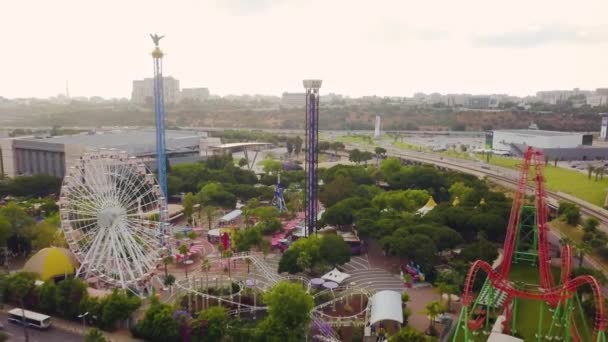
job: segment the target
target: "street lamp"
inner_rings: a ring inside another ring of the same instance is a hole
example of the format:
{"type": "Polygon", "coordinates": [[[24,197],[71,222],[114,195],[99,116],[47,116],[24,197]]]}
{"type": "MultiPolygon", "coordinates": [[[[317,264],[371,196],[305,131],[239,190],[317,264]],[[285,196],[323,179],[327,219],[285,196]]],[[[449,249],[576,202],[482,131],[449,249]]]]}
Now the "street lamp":
{"type": "Polygon", "coordinates": [[[83,322],[83,330],[86,331],[86,319],[85,321],[86,316],[90,313],[88,312],[86,312],[83,314],[78,315],[78,318],[82,318],[83,322]]]}

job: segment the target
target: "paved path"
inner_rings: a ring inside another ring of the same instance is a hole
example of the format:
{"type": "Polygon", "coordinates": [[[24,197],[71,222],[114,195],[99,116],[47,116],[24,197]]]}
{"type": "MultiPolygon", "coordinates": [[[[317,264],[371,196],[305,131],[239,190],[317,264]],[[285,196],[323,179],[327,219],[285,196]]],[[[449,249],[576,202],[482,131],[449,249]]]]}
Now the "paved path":
{"type": "Polygon", "coordinates": [[[366,255],[351,257],[351,261],[339,267],[344,271],[352,276],[346,280],[348,283],[353,282],[359,286],[364,288],[372,292],[376,292],[384,290],[391,290],[401,292],[404,288],[403,281],[401,281],[397,275],[394,275],[383,269],[379,268],[372,268],[366,255]]]}

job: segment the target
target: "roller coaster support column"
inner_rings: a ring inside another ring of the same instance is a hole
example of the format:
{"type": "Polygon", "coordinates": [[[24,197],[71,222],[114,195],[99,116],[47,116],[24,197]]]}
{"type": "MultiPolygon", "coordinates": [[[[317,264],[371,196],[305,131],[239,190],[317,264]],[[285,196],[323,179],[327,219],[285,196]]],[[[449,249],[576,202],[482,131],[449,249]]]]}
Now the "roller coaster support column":
{"type": "Polygon", "coordinates": [[[306,149],[305,171],[307,176],[306,185],[305,216],[305,220],[307,231],[307,236],[313,234],[316,230],[318,207],[318,180],[317,175],[318,159],[319,101],[319,90],[323,80],[304,80],[303,84],[306,91],[306,138],[305,143],[306,149]]]}

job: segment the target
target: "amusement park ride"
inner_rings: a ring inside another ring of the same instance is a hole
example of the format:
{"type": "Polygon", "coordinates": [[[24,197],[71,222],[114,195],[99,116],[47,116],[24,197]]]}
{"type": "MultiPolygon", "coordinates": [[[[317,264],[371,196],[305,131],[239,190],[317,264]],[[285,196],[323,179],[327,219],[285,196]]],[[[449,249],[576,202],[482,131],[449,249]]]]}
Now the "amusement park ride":
{"type": "Polygon", "coordinates": [[[464,288],[463,303],[453,341],[481,341],[483,335],[497,334],[518,335],[518,323],[523,319],[530,320],[538,320],[538,330],[535,336],[535,340],[591,341],[606,342],[605,331],[606,326],[603,294],[600,286],[594,277],[587,275],[572,278],[571,246],[563,245],[561,252],[561,272],[558,285],[556,284],[551,269],[551,258],[549,253],[546,196],[543,173],[544,158],[542,152],[529,147],[525,153],[520,172],[517,191],[514,196],[500,265],[495,269],[485,261],[479,260],[473,263],[467,275],[464,288]],[[527,264],[531,266],[538,266],[539,285],[524,284],[509,279],[512,263],[527,264]],[[577,289],[587,284],[592,291],[595,310],[594,327],[590,335],[577,289]],[[530,317],[530,313],[518,312],[518,304],[520,300],[535,301],[540,305],[540,317],[530,317]],[[534,206],[525,206],[525,199],[529,175],[533,176],[534,190],[534,206]],[[474,297],[475,280],[479,270],[483,270],[487,276],[478,295],[474,297]],[[551,316],[550,322],[543,319],[543,311],[548,311],[551,316]]]}

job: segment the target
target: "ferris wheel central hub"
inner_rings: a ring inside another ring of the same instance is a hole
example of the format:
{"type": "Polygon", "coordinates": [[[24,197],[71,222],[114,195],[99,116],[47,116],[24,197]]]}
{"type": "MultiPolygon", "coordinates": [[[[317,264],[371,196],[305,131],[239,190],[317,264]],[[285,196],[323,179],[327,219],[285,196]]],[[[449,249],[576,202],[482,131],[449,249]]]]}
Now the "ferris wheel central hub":
{"type": "Polygon", "coordinates": [[[98,224],[100,228],[110,228],[116,225],[117,222],[126,216],[126,211],[121,207],[108,207],[110,208],[105,208],[99,211],[97,218],[98,220],[98,224]]]}

